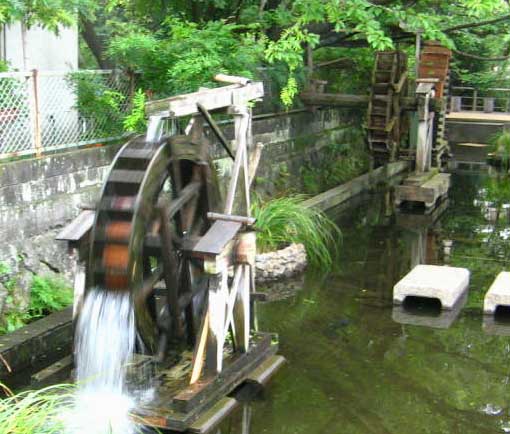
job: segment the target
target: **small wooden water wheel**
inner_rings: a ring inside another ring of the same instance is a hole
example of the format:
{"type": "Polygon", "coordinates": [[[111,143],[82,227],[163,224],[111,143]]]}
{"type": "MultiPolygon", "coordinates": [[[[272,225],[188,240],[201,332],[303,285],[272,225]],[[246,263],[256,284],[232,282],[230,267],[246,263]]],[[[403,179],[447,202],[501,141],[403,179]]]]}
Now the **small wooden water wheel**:
{"type": "Polygon", "coordinates": [[[367,127],[369,147],[377,164],[383,164],[389,161],[394,161],[398,156],[401,141],[405,131],[405,122],[400,100],[407,88],[407,55],[400,51],[381,51],[376,53],[376,57],[372,77],[372,81],[368,111],[368,123],[367,127]]]}
{"type": "Polygon", "coordinates": [[[446,119],[448,95],[449,91],[450,67],[450,61],[452,54],[451,50],[443,46],[439,42],[433,41],[427,41],[420,55],[420,60],[418,77],[418,81],[425,82],[427,81],[434,82],[435,94],[434,99],[441,103],[441,108],[434,121],[434,135],[432,153],[432,162],[437,167],[442,167],[448,156],[450,150],[446,136],[446,119]]]}
{"type": "Polygon", "coordinates": [[[235,400],[225,396],[245,381],[265,382],[283,362],[283,358],[275,355],[277,348],[272,335],[254,330],[251,312],[254,296],[255,233],[252,228],[255,221],[250,216],[250,185],[259,161],[261,146],[252,146],[250,102],[263,96],[262,84],[239,77],[217,76],[231,85],[201,91],[149,103],[145,109],[151,115],[147,134],[132,139],[121,148],[113,162],[92,218],[91,211],[85,211],[59,236],[75,247],[83,240],[89,248],[83,291],[129,291],[134,307],[137,333],[140,338],[139,351],[143,360],[158,361],[159,378],[174,378],[172,363],[166,357],[169,347],[175,350],[192,349],[193,357],[184,376],[175,384],[165,380],[159,383],[156,402],[139,409],[138,420],[147,425],[179,431],[198,430],[234,407],[235,400]],[[225,201],[221,199],[215,168],[211,160],[210,136],[214,136],[233,163],[225,201]],[[234,117],[234,140],[229,142],[211,116],[215,111],[234,117]],[[182,134],[166,133],[164,125],[179,118],[190,119],[182,134]]]}

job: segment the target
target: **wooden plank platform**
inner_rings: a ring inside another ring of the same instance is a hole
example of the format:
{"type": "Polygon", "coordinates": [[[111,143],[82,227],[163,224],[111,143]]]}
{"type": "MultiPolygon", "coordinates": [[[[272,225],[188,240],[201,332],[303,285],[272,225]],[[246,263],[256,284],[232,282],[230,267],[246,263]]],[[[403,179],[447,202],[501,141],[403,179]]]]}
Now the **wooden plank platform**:
{"type": "Polygon", "coordinates": [[[85,210],[80,213],[71,223],[64,227],[64,229],[57,235],[56,240],[61,240],[68,241],[71,243],[77,243],[89,232],[92,227],[94,220],[95,216],[95,212],[91,210],[85,210]]]}
{"type": "Polygon", "coordinates": [[[242,227],[242,223],[230,221],[217,220],[195,246],[193,250],[193,255],[201,257],[214,256],[221,254],[228,243],[232,240],[242,227]]]}
{"type": "Polygon", "coordinates": [[[423,202],[426,208],[431,208],[435,206],[438,199],[447,197],[448,192],[450,185],[450,174],[439,173],[432,176],[427,173],[418,175],[414,174],[405,179],[403,183],[395,188],[395,203],[398,207],[402,202],[423,202]]]}
{"type": "Polygon", "coordinates": [[[275,355],[279,346],[273,342],[274,335],[269,333],[253,333],[250,349],[244,354],[235,353],[225,358],[223,371],[216,376],[202,379],[192,385],[187,385],[188,375],[176,375],[172,372],[161,371],[154,400],[138,410],[135,419],[140,423],[146,426],[182,432],[204,432],[205,427],[215,425],[235,407],[230,400],[224,400],[235,388],[246,382],[267,381],[283,363],[283,359],[275,355]]]}

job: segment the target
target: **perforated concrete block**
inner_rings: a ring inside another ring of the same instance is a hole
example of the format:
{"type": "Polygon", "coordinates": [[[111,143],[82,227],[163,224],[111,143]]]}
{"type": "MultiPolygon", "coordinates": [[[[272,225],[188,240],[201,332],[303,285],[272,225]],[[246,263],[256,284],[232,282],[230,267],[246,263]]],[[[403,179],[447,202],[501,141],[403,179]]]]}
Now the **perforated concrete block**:
{"type": "Polygon", "coordinates": [[[394,286],[393,295],[394,304],[401,305],[408,296],[418,297],[435,298],[440,300],[443,309],[453,309],[469,287],[470,271],[464,268],[430,265],[418,265],[394,286]]]}
{"type": "Polygon", "coordinates": [[[485,296],[484,303],[484,314],[494,314],[498,306],[510,307],[510,272],[500,272],[492,284],[485,296]]]}

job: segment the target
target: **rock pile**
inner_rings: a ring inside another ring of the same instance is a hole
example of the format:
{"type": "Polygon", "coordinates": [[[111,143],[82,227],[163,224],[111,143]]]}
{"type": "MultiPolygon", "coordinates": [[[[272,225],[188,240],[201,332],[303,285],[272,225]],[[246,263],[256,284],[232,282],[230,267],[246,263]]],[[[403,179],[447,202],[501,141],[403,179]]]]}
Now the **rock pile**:
{"type": "Polygon", "coordinates": [[[303,271],[307,264],[306,250],[303,244],[294,244],[294,243],[284,248],[276,251],[256,255],[256,278],[258,282],[267,282],[290,277],[303,271]]]}

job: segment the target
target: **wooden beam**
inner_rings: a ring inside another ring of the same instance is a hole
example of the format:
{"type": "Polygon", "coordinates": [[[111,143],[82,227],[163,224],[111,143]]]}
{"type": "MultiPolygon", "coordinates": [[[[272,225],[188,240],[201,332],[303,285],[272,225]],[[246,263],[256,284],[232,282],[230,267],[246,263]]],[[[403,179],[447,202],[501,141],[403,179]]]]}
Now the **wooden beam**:
{"type": "Polygon", "coordinates": [[[202,90],[196,92],[148,102],[146,105],[146,112],[148,116],[163,112],[170,117],[178,117],[191,115],[199,113],[196,103],[200,103],[209,111],[228,107],[232,105],[244,105],[253,100],[264,97],[263,82],[248,82],[245,84],[235,84],[218,88],[202,90]]]}
{"type": "MultiPolygon", "coordinates": [[[[300,98],[306,105],[314,105],[337,106],[348,108],[367,108],[370,99],[368,95],[359,95],[339,94],[325,93],[303,92],[300,94],[300,98]]],[[[417,99],[414,97],[402,97],[400,100],[402,104],[402,110],[415,111],[417,108],[417,99]]],[[[441,103],[434,100],[430,102],[430,110],[437,111],[441,110],[441,103]]],[[[383,101],[388,101],[388,96],[380,96],[376,99],[383,101]]]]}
{"type": "Polygon", "coordinates": [[[201,103],[197,103],[197,107],[198,109],[209,125],[211,129],[225,150],[232,160],[235,160],[234,154],[231,150],[227,140],[219,128],[216,123],[212,118],[210,114],[207,110],[201,103]]]}

